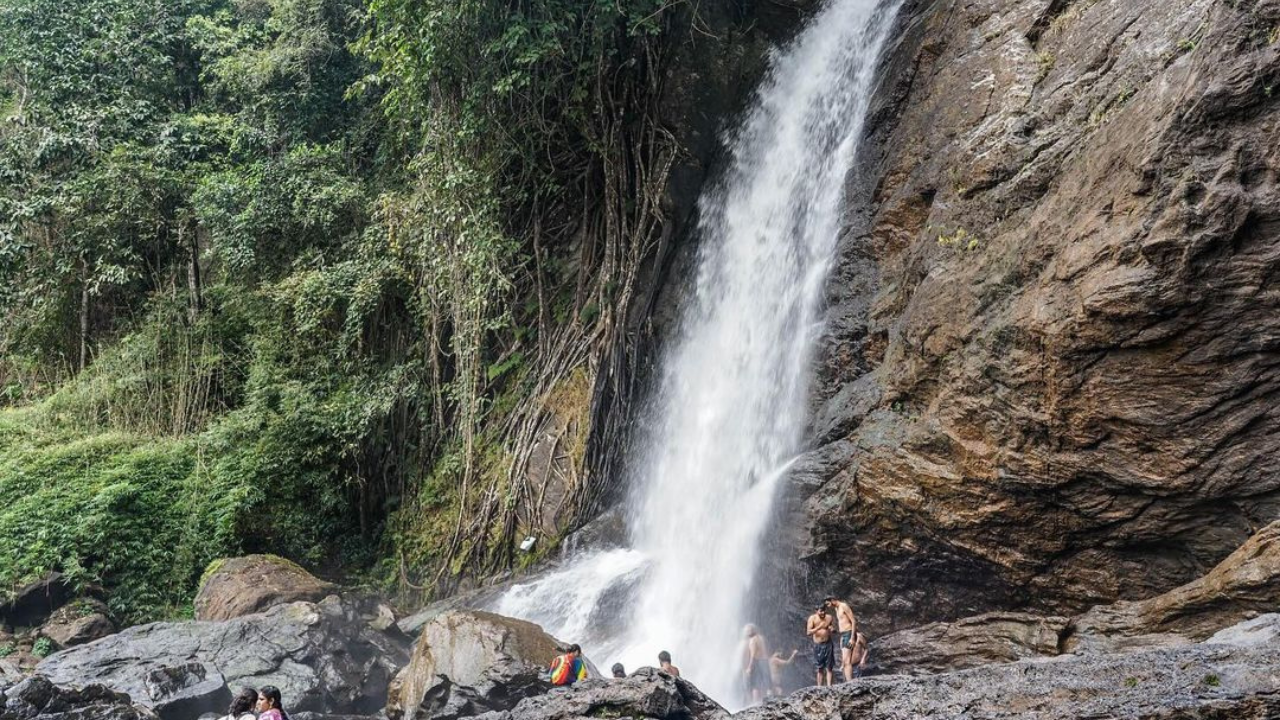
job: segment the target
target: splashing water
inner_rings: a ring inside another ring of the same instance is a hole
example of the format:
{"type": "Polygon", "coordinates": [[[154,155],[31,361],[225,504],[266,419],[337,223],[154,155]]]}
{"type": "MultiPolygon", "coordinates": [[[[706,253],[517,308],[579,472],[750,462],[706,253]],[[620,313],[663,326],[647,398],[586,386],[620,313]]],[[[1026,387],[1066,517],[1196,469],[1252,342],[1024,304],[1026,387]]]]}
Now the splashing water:
{"type": "Polygon", "coordinates": [[[723,177],[700,198],[701,240],[695,302],[664,361],[649,447],[630,463],[635,470],[627,513],[632,548],[591,553],[572,559],[564,569],[511,589],[493,609],[538,622],[559,638],[578,642],[600,664],[621,660],[629,668],[655,664],[658,650],[669,649],[686,677],[731,708],[742,704],[741,635],[750,611],[763,605],[752,596],[764,538],[782,483],[803,442],[812,349],[821,330],[821,298],[839,231],[844,178],[854,165],[880,53],[901,0],[832,0],[784,51],[774,55],[771,70],[739,130],[729,140],[733,158],[723,177]]]}

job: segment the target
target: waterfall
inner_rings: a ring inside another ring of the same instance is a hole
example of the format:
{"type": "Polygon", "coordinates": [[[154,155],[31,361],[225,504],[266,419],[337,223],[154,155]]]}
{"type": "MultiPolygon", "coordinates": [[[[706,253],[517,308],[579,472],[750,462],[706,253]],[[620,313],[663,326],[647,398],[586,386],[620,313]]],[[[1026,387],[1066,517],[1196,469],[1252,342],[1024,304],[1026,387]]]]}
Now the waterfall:
{"type": "Polygon", "coordinates": [[[752,594],[771,591],[754,587],[762,546],[786,472],[803,445],[813,346],[820,332],[823,290],[839,233],[845,176],[854,167],[880,52],[892,25],[899,0],[831,0],[786,48],[773,55],[770,71],[740,127],[727,139],[732,158],[722,177],[699,198],[701,241],[695,298],[663,362],[646,449],[629,461],[633,470],[626,510],[631,547],[587,554],[571,559],[563,569],[512,589],[494,606],[497,611],[537,621],[560,639],[579,642],[602,668],[620,659],[628,668],[655,664],[658,651],[669,650],[687,678],[731,708],[743,704],[741,661],[742,630],[760,604],[752,594]]]}

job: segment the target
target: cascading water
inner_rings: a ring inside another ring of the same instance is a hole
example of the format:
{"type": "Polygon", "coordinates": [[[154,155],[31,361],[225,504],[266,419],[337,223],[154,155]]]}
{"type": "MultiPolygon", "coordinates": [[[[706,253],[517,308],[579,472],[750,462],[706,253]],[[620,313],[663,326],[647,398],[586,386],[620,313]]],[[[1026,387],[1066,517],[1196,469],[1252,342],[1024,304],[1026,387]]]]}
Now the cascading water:
{"type": "Polygon", "coordinates": [[[839,231],[844,179],[854,162],[874,80],[877,60],[901,0],[832,0],[785,50],[774,57],[770,73],[739,130],[729,139],[733,160],[721,180],[700,198],[701,238],[696,300],[664,362],[648,449],[630,462],[635,474],[627,514],[631,548],[585,554],[571,560],[564,569],[512,589],[496,603],[496,611],[537,621],[557,637],[578,642],[599,663],[621,660],[628,668],[655,664],[658,650],[670,650],[686,676],[729,707],[742,703],[741,637],[750,610],[762,544],[782,482],[803,441],[812,348],[820,331],[821,297],[839,231]]]}

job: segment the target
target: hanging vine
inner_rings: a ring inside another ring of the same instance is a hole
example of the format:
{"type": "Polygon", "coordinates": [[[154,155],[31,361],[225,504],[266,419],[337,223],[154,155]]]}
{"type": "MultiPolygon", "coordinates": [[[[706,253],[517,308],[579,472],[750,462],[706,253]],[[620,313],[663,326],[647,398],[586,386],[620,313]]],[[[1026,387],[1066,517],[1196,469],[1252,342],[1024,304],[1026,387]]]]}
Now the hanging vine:
{"type": "MultiPolygon", "coordinates": [[[[674,2],[640,0],[586,4],[569,0],[441,0],[425,3],[379,0],[371,4],[372,28],[361,48],[381,63],[382,75],[368,80],[385,91],[384,109],[395,124],[406,152],[414,153],[412,190],[387,202],[384,222],[401,252],[412,258],[428,351],[437,426],[429,431],[453,438],[459,461],[451,464],[454,520],[443,547],[433,549],[431,572],[419,575],[440,587],[458,570],[489,572],[510,566],[522,515],[538,504],[541,491],[531,485],[529,462],[555,416],[547,405],[555,390],[579,371],[596,387],[619,379],[610,348],[626,342],[625,329],[643,263],[661,240],[666,224],[662,198],[678,144],[659,122],[657,108],[674,2]],[[484,368],[503,367],[520,359],[521,404],[489,416],[494,393],[484,368]],[[503,467],[481,467],[478,449],[483,435],[503,448],[503,467]],[[511,307],[514,287],[536,298],[536,307],[511,307]]],[[[604,478],[578,477],[573,486],[573,515],[589,511],[604,490],[604,478]]],[[[407,562],[401,557],[401,580],[415,588],[407,562]]]]}

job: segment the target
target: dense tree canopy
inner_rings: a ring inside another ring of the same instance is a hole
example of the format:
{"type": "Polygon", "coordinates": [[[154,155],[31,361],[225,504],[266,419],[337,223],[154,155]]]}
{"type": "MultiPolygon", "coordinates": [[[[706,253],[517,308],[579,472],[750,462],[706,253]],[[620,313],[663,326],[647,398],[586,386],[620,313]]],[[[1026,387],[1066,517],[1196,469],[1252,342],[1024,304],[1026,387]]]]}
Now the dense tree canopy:
{"type": "Polygon", "coordinates": [[[315,565],[365,568],[374,580],[429,587],[459,573],[509,565],[521,470],[553,389],[580,379],[602,347],[615,340],[639,261],[651,246],[661,214],[656,197],[675,149],[650,112],[669,12],[663,0],[371,0],[0,0],[0,404],[0,537],[0,589],[55,567],[82,581],[106,582],[118,614],[136,620],[182,609],[204,564],[218,555],[255,550],[281,552],[315,565]]]}

